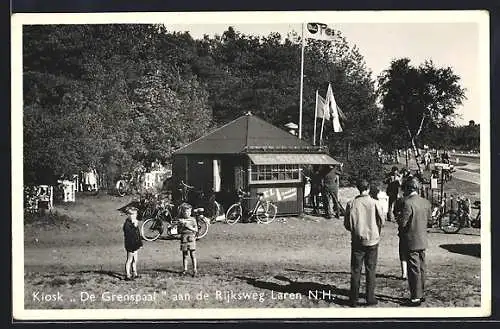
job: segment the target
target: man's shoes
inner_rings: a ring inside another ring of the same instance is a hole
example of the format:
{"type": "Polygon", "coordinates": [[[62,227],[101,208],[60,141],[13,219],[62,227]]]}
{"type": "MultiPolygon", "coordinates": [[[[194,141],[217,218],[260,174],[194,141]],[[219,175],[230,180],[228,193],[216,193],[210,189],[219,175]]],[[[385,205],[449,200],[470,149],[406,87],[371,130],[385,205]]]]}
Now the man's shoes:
{"type": "Polygon", "coordinates": [[[186,276],[187,275],[187,271],[182,271],[180,274],[180,276],[186,276]]]}
{"type": "Polygon", "coordinates": [[[349,304],[348,302],[349,307],[353,308],[357,308],[359,305],[358,301],[349,300],[349,304]]]}
{"type": "Polygon", "coordinates": [[[404,302],[403,306],[415,307],[419,307],[425,300],[425,298],[420,298],[422,299],[414,299],[408,300],[405,304],[404,302]]]}
{"type": "Polygon", "coordinates": [[[199,273],[195,270],[194,272],[193,270],[192,276],[193,278],[197,276],[198,274],[199,273]]]}
{"type": "Polygon", "coordinates": [[[378,300],[374,299],[376,300],[371,301],[367,301],[366,305],[369,306],[374,306],[378,304],[378,300]]]}
{"type": "Polygon", "coordinates": [[[135,279],[132,277],[127,277],[123,280],[128,281],[132,281],[135,279]]]}
{"type": "Polygon", "coordinates": [[[141,276],[137,274],[135,274],[131,277],[133,277],[133,279],[137,279],[141,278],[141,276]]]}

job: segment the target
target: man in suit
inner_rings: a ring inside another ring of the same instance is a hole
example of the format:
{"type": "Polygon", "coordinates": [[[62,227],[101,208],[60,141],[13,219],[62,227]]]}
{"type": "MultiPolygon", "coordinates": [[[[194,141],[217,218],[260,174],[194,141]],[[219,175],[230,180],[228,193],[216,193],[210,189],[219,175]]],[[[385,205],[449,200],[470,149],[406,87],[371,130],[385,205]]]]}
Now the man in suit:
{"type": "Polygon", "coordinates": [[[425,300],[424,294],[426,263],[425,260],[425,250],[427,247],[427,223],[431,216],[431,205],[429,201],[423,198],[418,195],[419,187],[418,179],[414,178],[410,178],[404,184],[404,196],[402,207],[401,216],[398,221],[401,242],[402,252],[406,254],[408,273],[408,279],[411,297],[408,306],[420,306],[425,300]]]}
{"type": "Polygon", "coordinates": [[[358,307],[358,301],[362,266],[364,262],[366,275],[366,299],[367,305],[377,305],[375,294],[376,269],[378,254],[378,248],[381,229],[385,221],[387,213],[378,201],[369,196],[370,186],[366,180],[360,180],[357,185],[360,194],[353,200],[348,203],[346,208],[344,220],[344,225],[347,230],[351,232],[351,270],[350,293],[350,303],[352,307],[358,307]]]}

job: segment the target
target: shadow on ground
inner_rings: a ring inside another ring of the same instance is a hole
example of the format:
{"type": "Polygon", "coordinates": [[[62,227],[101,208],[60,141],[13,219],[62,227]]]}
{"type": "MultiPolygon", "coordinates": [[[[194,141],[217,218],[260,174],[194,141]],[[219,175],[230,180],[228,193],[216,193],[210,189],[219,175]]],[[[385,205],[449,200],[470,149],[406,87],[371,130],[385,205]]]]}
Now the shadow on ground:
{"type": "Polygon", "coordinates": [[[480,244],[442,244],[444,245],[440,245],[440,247],[453,253],[457,253],[461,254],[475,257],[480,258],[481,256],[481,248],[480,244]]]}
{"type": "MultiPolygon", "coordinates": [[[[302,270],[287,268],[286,271],[292,272],[305,273],[326,274],[344,274],[348,275],[352,274],[350,272],[342,271],[318,271],[306,270],[302,270]]],[[[398,276],[394,275],[390,275],[377,273],[375,278],[382,278],[389,279],[400,280],[402,279],[398,276]]]]}
{"type": "Polygon", "coordinates": [[[125,275],[116,272],[103,270],[92,270],[90,271],[79,271],[78,273],[82,274],[87,273],[103,275],[111,276],[110,277],[118,279],[123,280],[125,279],[125,275]]]}
{"type": "MultiPolygon", "coordinates": [[[[328,285],[315,282],[305,282],[295,281],[283,276],[275,276],[274,279],[280,280],[288,284],[280,284],[248,277],[242,277],[238,276],[237,279],[246,281],[246,283],[258,288],[269,290],[276,292],[294,294],[299,293],[307,298],[319,300],[343,306],[349,306],[349,290],[337,287],[333,285],[328,285]]],[[[378,300],[382,302],[401,303],[402,299],[389,296],[376,294],[378,300]]],[[[360,297],[365,299],[365,294],[361,293],[360,297]]]]}

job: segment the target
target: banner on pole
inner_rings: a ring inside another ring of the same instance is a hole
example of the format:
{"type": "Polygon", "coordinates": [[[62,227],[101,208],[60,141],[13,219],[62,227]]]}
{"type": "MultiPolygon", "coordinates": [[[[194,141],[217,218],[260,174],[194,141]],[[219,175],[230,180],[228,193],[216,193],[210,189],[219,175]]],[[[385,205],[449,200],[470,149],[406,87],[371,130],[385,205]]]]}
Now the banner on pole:
{"type": "Polygon", "coordinates": [[[323,118],[323,116],[326,120],[330,120],[330,114],[326,106],[326,101],[322,96],[318,95],[316,106],[316,107],[317,118],[323,118]]]}
{"type": "Polygon", "coordinates": [[[304,32],[305,34],[305,38],[309,38],[319,40],[325,40],[329,41],[334,40],[334,30],[328,27],[328,25],[323,23],[307,23],[306,28],[304,32]]]}
{"type": "Polygon", "coordinates": [[[334,97],[333,92],[331,85],[332,84],[329,84],[326,97],[327,107],[328,111],[330,112],[330,116],[332,120],[332,123],[334,132],[342,132],[343,130],[341,126],[339,117],[338,108],[336,101],[334,97]]]}

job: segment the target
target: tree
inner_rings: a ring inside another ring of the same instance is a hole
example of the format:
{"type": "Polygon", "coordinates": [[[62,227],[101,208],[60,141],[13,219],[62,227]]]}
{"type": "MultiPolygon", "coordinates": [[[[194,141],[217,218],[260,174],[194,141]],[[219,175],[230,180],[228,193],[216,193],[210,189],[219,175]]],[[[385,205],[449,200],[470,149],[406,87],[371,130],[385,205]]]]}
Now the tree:
{"type": "Polygon", "coordinates": [[[196,54],[192,38],[185,34],[168,34],[160,26],[152,25],[74,25],[28,26],[23,28],[24,100],[24,159],[26,184],[39,183],[54,183],[58,175],[75,173],[93,163],[109,177],[129,170],[140,163],[146,164],[155,159],[168,160],[173,147],[178,147],[204,134],[211,123],[211,111],[205,86],[199,83],[191,71],[190,64],[196,54]]]}
{"type": "MultiPolygon", "coordinates": [[[[417,145],[419,137],[430,130],[452,125],[455,115],[454,110],[465,100],[465,90],[459,85],[460,77],[454,73],[450,67],[442,68],[435,67],[432,61],[426,61],[418,67],[411,66],[408,57],[391,61],[390,67],[382,73],[379,79],[379,93],[383,106],[382,120],[384,128],[389,133],[385,134],[385,138],[405,136],[415,152],[417,163],[420,169],[419,153],[417,145]]],[[[390,142],[387,138],[384,142],[390,142]]]]}

